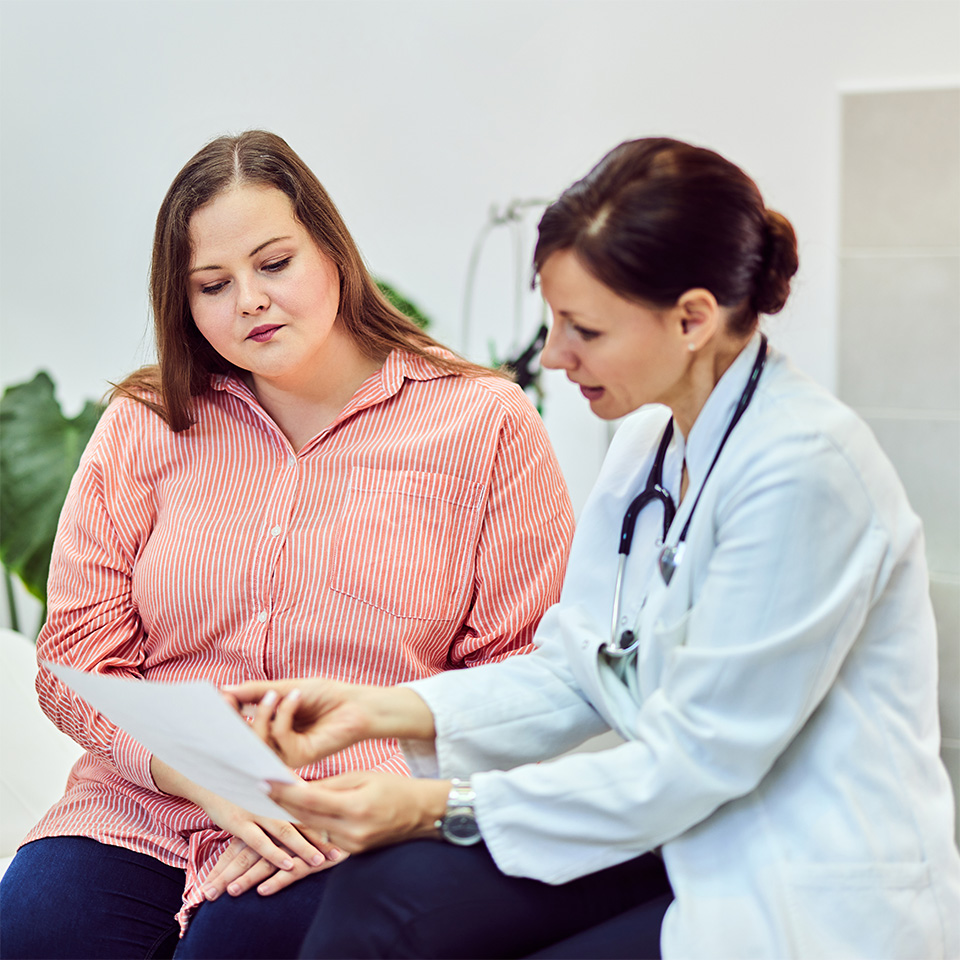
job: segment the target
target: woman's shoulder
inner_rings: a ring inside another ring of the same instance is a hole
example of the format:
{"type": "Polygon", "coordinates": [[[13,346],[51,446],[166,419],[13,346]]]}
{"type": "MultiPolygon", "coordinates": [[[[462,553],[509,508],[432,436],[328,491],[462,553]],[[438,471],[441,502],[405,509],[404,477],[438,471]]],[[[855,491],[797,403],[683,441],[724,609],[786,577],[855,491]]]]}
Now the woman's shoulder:
{"type": "Polygon", "coordinates": [[[129,467],[138,461],[166,456],[161,451],[166,449],[171,451],[183,443],[183,439],[191,430],[175,433],[158,410],[162,408],[159,396],[139,389],[135,396],[131,392],[115,393],[109,401],[101,416],[84,453],[84,460],[110,461],[117,465],[124,463],[129,467]]]}
{"type": "MultiPolygon", "coordinates": [[[[515,381],[494,370],[466,364],[463,370],[448,370],[430,363],[428,358],[404,354],[405,378],[432,383],[434,388],[450,396],[455,396],[479,405],[492,407],[512,416],[528,417],[533,416],[539,418],[536,410],[524,391],[515,381]]],[[[436,347],[427,351],[443,360],[455,360],[457,355],[444,348],[436,347]]]]}
{"type": "Polygon", "coordinates": [[[160,427],[168,429],[162,419],[145,403],[129,395],[115,395],[109,401],[100,418],[93,436],[100,444],[111,445],[128,442],[132,438],[141,438],[153,428],[160,427]]]}

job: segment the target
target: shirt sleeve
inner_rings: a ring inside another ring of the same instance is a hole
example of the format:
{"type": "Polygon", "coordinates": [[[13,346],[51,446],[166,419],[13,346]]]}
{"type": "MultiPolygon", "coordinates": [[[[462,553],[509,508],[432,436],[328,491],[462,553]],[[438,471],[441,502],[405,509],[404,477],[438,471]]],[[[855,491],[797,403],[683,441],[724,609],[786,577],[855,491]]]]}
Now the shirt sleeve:
{"type": "Polygon", "coordinates": [[[568,755],[552,762],[475,774],[477,812],[482,834],[499,868],[508,874],[561,883],[623,861],[654,848],[699,824],[723,803],[753,791],[831,689],[889,570],[884,566],[890,537],[880,526],[856,470],[825,439],[805,438],[763,453],[733,483],[730,494],[717,502],[715,540],[698,597],[678,623],[663,625],[654,640],[666,650],[660,684],[642,704],[630,742],[600,753],[568,755]]]}
{"type": "MultiPolygon", "coordinates": [[[[437,733],[435,741],[401,741],[401,746],[413,774],[422,777],[461,777],[493,768],[504,770],[555,756],[610,728],[587,701],[570,672],[560,643],[551,643],[526,656],[479,666],[467,672],[449,672],[407,684],[426,702],[434,716],[437,733]]],[[[543,635],[554,635],[563,628],[562,608],[557,604],[547,612],[539,628],[543,635]]]]}
{"type": "Polygon", "coordinates": [[[492,467],[484,520],[476,551],[474,596],[471,610],[450,649],[449,666],[458,667],[494,662],[532,649],[532,639],[542,615],[559,597],[574,527],[572,507],[567,488],[541,419],[518,386],[504,393],[506,410],[492,467]]]}
{"type": "MultiPolygon", "coordinates": [[[[116,456],[119,435],[133,428],[124,422],[115,405],[104,414],[74,477],[62,511],[52,555],[48,587],[48,617],[37,641],[37,656],[41,663],[36,684],[42,708],[58,728],[127,780],[153,791],[157,790],[150,771],[150,753],[41,666],[44,660],[91,672],[138,680],[142,679],[144,630],[131,596],[133,556],[131,548],[131,523],[123,533],[108,506],[108,487],[118,484],[116,456]]],[[[138,499],[135,481],[129,480],[126,499],[135,517],[138,499]]]]}

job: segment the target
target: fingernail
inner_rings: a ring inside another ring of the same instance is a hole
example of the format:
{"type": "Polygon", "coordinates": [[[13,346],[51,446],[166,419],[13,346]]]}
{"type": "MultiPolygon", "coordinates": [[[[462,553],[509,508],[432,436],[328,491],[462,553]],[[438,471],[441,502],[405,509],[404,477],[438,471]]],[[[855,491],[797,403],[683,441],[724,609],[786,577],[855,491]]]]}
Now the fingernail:
{"type": "Polygon", "coordinates": [[[228,892],[233,896],[238,895],[241,891],[239,884],[233,883],[227,887],[228,892]]]}
{"type": "Polygon", "coordinates": [[[311,859],[311,865],[318,866],[324,862],[326,858],[321,854],[315,854],[311,859]]]}
{"type": "Polygon", "coordinates": [[[299,699],[301,696],[301,691],[297,688],[295,688],[287,694],[287,701],[299,699]]]}
{"type": "Polygon", "coordinates": [[[262,884],[257,888],[259,893],[262,895],[266,895],[271,893],[273,889],[272,885],[268,882],[263,884],[262,884]]]}
{"type": "Polygon", "coordinates": [[[272,788],[270,782],[266,780],[262,780],[257,783],[258,789],[265,794],[269,795],[272,788]]]}
{"type": "Polygon", "coordinates": [[[282,861],[281,868],[285,870],[292,870],[294,865],[293,861],[288,858],[282,861]]]}
{"type": "Polygon", "coordinates": [[[271,706],[277,699],[277,693],[273,690],[268,690],[261,699],[261,705],[271,706]]]}
{"type": "Polygon", "coordinates": [[[341,856],[341,852],[335,848],[331,848],[327,853],[327,858],[333,861],[339,860],[341,856]]]}
{"type": "Polygon", "coordinates": [[[218,897],[219,893],[215,888],[209,887],[205,887],[202,891],[204,896],[206,900],[210,901],[214,900],[218,897]]]}

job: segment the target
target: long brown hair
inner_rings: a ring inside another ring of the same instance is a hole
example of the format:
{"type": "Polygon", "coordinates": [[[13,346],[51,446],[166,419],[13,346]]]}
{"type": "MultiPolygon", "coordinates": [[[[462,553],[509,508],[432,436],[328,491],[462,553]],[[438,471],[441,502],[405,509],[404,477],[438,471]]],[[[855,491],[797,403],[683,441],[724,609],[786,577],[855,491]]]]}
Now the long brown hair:
{"type": "Polygon", "coordinates": [[[222,136],[205,145],[178,173],[161,204],[155,227],[150,282],[158,364],[139,369],[114,387],[113,395],[126,395],[147,405],[165,420],[174,431],[186,430],[193,422],[193,398],[208,391],[211,374],[241,372],[212,348],[194,324],[188,303],[187,280],[190,259],[189,222],[195,211],[238,184],[268,185],[282,191],[291,201],[295,216],[323,252],[337,265],[341,286],[338,320],[360,350],[370,358],[382,362],[393,349],[401,349],[427,360],[441,372],[474,376],[492,372],[458,357],[440,356],[435,352],[440,345],[385,299],[375,284],[339,212],[318,179],[280,136],[254,129],[235,136],[222,136]]]}
{"type": "Polygon", "coordinates": [[[551,253],[571,249],[589,272],[620,296],[657,307],[671,307],[686,290],[699,287],[710,290],[722,307],[737,307],[727,324],[732,334],[746,334],[756,325],[759,314],[774,314],[784,307],[798,263],[796,237],[790,222],[780,214],[766,208],[757,185],[740,168],[713,151],[664,137],[626,141],[608,153],[587,176],[572,185],[544,212],[533,263],[538,273],[551,253]]]}

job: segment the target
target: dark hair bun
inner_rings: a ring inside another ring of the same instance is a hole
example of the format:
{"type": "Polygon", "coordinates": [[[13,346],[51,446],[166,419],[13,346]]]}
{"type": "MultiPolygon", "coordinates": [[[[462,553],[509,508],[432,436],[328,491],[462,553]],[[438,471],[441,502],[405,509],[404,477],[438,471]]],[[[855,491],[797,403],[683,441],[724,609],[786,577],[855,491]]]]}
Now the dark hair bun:
{"type": "Polygon", "coordinates": [[[784,216],[768,208],[765,212],[764,243],[761,264],[755,282],[751,305],[758,314],[775,314],[784,307],[790,292],[790,282],[798,268],[797,240],[793,227],[784,216]]]}

